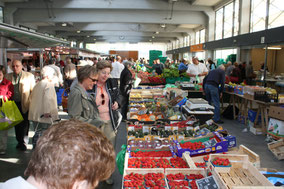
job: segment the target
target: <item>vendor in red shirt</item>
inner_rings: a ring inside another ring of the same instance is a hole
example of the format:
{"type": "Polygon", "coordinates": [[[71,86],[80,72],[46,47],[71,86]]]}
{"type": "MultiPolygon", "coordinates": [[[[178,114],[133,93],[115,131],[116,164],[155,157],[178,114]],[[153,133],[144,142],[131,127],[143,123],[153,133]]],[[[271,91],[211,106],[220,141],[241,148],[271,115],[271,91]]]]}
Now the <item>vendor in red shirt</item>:
{"type": "MultiPolygon", "coordinates": [[[[14,88],[11,82],[5,78],[4,77],[5,73],[6,74],[4,66],[0,65],[0,99],[2,104],[2,99],[4,99],[4,101],[9,100],[11,99],[14,93],[14,88]]],[[[5,154],[7,146],[8,132],[8,130],[0,130],[0,155],[1,155],[5,154]]]]}

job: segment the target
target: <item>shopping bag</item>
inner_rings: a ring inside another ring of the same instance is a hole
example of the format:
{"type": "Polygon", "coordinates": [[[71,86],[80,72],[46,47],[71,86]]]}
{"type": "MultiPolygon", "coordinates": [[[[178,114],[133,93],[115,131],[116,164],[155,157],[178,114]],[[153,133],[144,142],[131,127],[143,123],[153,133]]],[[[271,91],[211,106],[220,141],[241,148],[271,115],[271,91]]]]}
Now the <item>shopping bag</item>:
{"type": "Polygon", "coordinates": [[[132,87],[137,88],[141,81],[141,79],[137,76],[137,72],[135,76],[134,86],[132,87]]]}
{"type": "Polygon", "coordinates": [[[126,150],[126,145],[122,145],[121,147],[121,151],[117,154],[116,159],[116,163],[119,171],[121,175],[123,175],[124,169],[124,165],[126,150]]]}
{"type": "Polygon", "coordinates": [[[23,117],[22,117],[21,113],[18,108],[14,101],[8,100],[4,101],[2,98],[2,107],[0,107],[0,130],[6,130],[11,128],[23,121],[23,117]]]}

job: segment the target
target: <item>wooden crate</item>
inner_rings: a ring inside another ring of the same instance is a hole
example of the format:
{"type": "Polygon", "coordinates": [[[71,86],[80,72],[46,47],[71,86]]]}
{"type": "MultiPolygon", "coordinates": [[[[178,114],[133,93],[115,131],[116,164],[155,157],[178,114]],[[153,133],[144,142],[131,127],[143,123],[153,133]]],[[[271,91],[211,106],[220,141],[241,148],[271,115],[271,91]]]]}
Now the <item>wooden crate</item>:
{"type": "Polygon", "coordinates": [[[260,159],[259,155],[254,152],[245,146],[244,145],[240,145],[239,148],[230,149],[227,153],[229,154],[233,154],[248,155],[249,159],[249,163],[250,161],[256,168],[260,168],[260,159]]]}
{"type": "MultiPolygon", "coordinates": [[[[181,173],[185,175],[194,174],[200,174],[204,176],[204,177],[208,177],[207,176],[206,170],[205,170],[201,168],[187,169],[180,169],[170,168],[166,168],[165,171],[165,177],[166,179],[167,175],[172,174],[176,174],[181,173]]],[[[169,186],[169,182],[167,178],[166,181],[166,183],[168,188],[170,188],[169,186]]]]}
{"type": "Polygon", "coordinates": [[[284,141],[282,140],[278,140],[280,141],[276,141],[274,142],[268,143],[268,147],[271,152],[275,155],[278,160],[280,160],[284,159],[284,141]]]}
{"type": "Polygon", "coordinates": [[[210,162],[210,166],[209,166],[221,189],[236,189],[241,187],[244,188],[249,188],[257,186],[274,186],[267,179],[267,178],[260,173],[257,168],[252,165],[249,161],[249,157],[246,155],[221,154],[211,154],[209,158],[209,163],[211,159],[212,160],[216,157],[227,158],[229,159],[232,165],[231,167],[214,167],[210,162]]]}
{"type": "MultiPolygon", "coordinates": [[[[182,157],[185,162],[186,162],[190,169],[195,169],[197,168],[191,158],[188,153],[184,153],[182,157]]],[[[124,169],[132,170],[133,169],[138,169],[136,168],[128,168],[128,160],[130,157],[129,153],[127,152],[125,155],[124,169]]],[[[169,158],[161,158],[164,159],[169,159],[172,157],[167,157],[169,158]]],[[[148,169],[146,168],[139,168],[142,169],[148,169]]],[[[160,158],[154,158],[157,159],[162,159],[160,158]]],[[[156,169],[155,167],[154,169],[156,169]]]]}
{"type": "MultiPolygon", "coordinates": [[[[144,174],[151,173],[163,173],[164,175],[164,170],[163,168],[147,169],[131,168],[133,169],[125,169],[124,172],[122,179],[122,189],[124,189],[123,183],[124,179],[124,175],[125,176],[131,173],[136,173],[146,175],[144,174]]],[[[165,178],[166,188],[167,188],[166,176],[165,178]]]]}

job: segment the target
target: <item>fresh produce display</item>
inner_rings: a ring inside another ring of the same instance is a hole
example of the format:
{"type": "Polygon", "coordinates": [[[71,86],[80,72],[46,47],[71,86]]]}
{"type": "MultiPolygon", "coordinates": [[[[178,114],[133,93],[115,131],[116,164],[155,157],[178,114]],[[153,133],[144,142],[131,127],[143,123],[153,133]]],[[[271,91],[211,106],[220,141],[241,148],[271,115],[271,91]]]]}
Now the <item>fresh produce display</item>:
{"type": "Polygon", "coordinates": [[[181,188],[181,189],[186,188],[197,188],[195,181],[199,179],[201,179],[205,177],[201,174],[190,174],[186,175],[182,173],[178,173],[176,174],[168,174],[166,177],[168,181],[168,186],[169,184],[170,189],[174,189],[181,188]]]}
{"type": "Polygon", "coordinates": [[[196,167],[201,168],[206,168],[206,163],[205,162],[201,163],[195,162],[196,167]]]}
{"type": "Polygon", "coordinates": [[[172,158],[168,159],[164,158],[150,158],[145,157],[141,158],[129,158],[128,161],[128,168],[188,168],[188,166],[186,162],[181,158],[177,157],[178,158],[172,158]]]}
{"type": "Polygon", "coordinates": [[[139,151],[137,152],[131,152],[131,157],[172,157],[172,155],[171,151],[148,151],[142,152],[144,151],[139,151]]]}
{"type": "Polygon", "coordinates": [[[168,174],[167,177],[168,180],[185,180],[185,175],[181,173],[176,173],[178,174],[168,174]]]}
{"type": "Polygon", "coordinates": [[[164,69],[163,72],[163,76],[166,78],[177,77],[181,77],[179,75],[179,71],[176,67],[176,69],[164,69]]]}
{"type": "Polygon", "coordinates": [[[219,166],[230,167],[231,165],[230,161],[228,161],[230,160],[226,158],[222,158],[216,157],[218,158],[213,159],[212,164],[215,166],[219,166]]]}
{"type": "Polygon", "coordinates": [[[171,189],[173,189],[187,187],[189,186],[189,182],[185,180],[181,181],[177,181],[173,180],[171,182],[170,180],[168,184],[171,189]]]}
{"type": "Polygon", "coordinates": [[[190,142],[186,142],[182,144],[179,145],[182,147],[182,148],[194,150],[205,148],[205,144],[204,146],[202,142],[192,142],[194,143],[190,142]]]}
{"type": "Polygon", "coordinates": [[[136,114],[132,114],[130,118],[131,119],[135,119],[139,121],[155,121],[159,119],[163,119],[163,115],[161,114],[155,114],[157,115],[153,114],[146,114],[140,115],[136,114]]]}
{"type": "Polygon", "coordinates": [[[124,179],[123,184],[124,188],[138,188],[140,189],[145,188],[162,189],[166,188],[166,184],[165,180],[164,175],[163,173],[148,173],[143,175],[143,174],[134,173],[130,173],[130,174],[124,176],[124,179]]]}

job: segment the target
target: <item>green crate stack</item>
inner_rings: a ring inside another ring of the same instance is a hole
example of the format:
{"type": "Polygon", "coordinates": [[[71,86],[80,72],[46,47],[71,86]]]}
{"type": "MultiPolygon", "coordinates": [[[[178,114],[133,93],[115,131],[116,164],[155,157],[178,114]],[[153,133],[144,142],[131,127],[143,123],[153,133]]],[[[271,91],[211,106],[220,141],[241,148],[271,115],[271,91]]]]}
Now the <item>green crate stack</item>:
{"type": "Polygon", "coordinates": [[[153,65],[153,61],[158,58],[162,57],[162,51],[156,50],[150,50],[149,53],[149,65],[152,66],[153,65]]]}
{"type": "Polygon", "coordinates": [[[236,54],[231,54],[230,56],[229,54],[226,60],[226,64],[229,60],[230,61],[233,63],[236,62],[236,54]]]}
{"type": "Polygon", "coordinates": [[[217,67],[220,65],[225,63],[224,59],[219,58],[218,60],[217,58],[217,67]]]}

